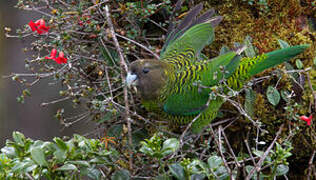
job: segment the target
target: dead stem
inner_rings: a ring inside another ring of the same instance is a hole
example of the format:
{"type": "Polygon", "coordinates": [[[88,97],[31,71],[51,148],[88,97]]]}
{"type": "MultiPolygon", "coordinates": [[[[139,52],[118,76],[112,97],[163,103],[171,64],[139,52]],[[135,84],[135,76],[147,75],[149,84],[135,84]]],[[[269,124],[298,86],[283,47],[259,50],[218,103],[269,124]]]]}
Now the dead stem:
{"type": "Polygon", "coordinates": [[[141,44],[135,41],[124,36],[120,35],[116,33],[115,34],[115,35],[121,38],[131,42],[139,46],[150,53],[157,59],[159,59],[159,56],[148,48],[141,44]]]}
{"type": "Polygon", "coordinates": [[[256,172],[260,172],[261,170],[261,168],[265,159],[272,149],[275,143],[282,131],[284,124],[282,124],[277,133],[273,141],[264,153],[257,164],[255,166],[250,172],[246,178],[246,180],[250,180],[254,173],[256,172]]]}
{"type": "Polygon", "coordinates": [[[310,180],[312,176],[312,172],[314,168],[315,171],[315,165],[313,163],[316,151],[316,150],[314,150],[308,164],[309,164],[308,171],[308,175],[307,179],[310,180]]]}
{"type": "Polygon", "coordinates": [[[224,155],[222,151],[221,137],[221,133],[222,132],[218,131],[218,139],[217,141],[215,133],[212,127],[212,125],[209,125],[209,126],[211,130],[212,135],[214,136],[214,140],[218,148],[217,149],[219,152],[224,163],[224,165],[228,173],[228,175],[229,173],[231,178],[232,176],[232,172],[228,165],[224,155]]]}
{"type": "Polygon", "coordinates": [[[230,150],[231,154],[233,157],[236,163],[237,167],[241,167],[241,166],[238,161],[236,156],[235,155],[235,154],[226,136],[223,128],[221,127],[223,126],[219,126],[219,131],[223,132],[222,133],[228,148],[230,150]]]}
{"type": "MultiPolygon", "coordinates": [[[[125,77],[123,73],[124,71],[127,72],[128,70],[128,68],[123,55],[122,50],[120,47],[118,40],[117,40],[113,24],[111,19],[111,15],[109,11],[109,6],[107,5],[105,5],[105,12],[107,21],[114,44],[119,55],[120,60],[121,72],[121,78],[124,83],[125,81],[125,77]]],[[[132,147],[132,136],[131,121],[129,113],[129,108],[128,95],[127,86],[124,86],[123,91],[124,91],[125,111],[125,117],[127,124],[128,132],[129,146],[132,147]]],[[[133,167],[133,151],[131,147],[129,150],[129,167],[131,171],[133,167]]]]}

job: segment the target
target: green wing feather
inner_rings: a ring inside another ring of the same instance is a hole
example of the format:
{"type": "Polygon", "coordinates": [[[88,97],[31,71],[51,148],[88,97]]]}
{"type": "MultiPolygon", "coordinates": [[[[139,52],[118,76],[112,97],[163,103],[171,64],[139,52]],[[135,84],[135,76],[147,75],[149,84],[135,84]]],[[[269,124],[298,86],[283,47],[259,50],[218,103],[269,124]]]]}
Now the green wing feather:
{"type": "Polygon", "coordinates": [[[165,52],[161,55],[160,59],[169,63],[173,64],[179,69],[180,69],[194,63],[199,55],[199,54],[204,47],[209,44],[214,40],[214,31],[212,25],[209,23],[203,23],[194,26],[185,32],[181,37],[177,39],[173,42],[167,47],[165,52]]]}

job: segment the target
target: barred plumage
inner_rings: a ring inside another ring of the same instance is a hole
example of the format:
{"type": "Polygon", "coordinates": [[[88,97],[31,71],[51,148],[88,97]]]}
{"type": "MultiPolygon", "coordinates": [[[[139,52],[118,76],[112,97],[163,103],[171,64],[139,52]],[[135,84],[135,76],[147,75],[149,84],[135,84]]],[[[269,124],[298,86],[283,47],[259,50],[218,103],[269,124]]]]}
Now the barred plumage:
{"type": "Polygon", "coordinates": [[[165,58],[161,60],[175,65],[178,69],[180,69],[187,66],[191,64],[194,59],[195,51],[191,48],[187,48],[189,49],[185,49],[183,52],[179,52],[175,50],[173,50],[165,56],[165,58]]]}
{"type": "Polygon", "coordinates": [[[196,133],[200,131],[215,118],[219,109],[225,100],[219,96],[210,100],[211,87],[217,85],[222,79],[226,79],[229,86],[234,89],[238,89],[242,88],[243,84],[254,75],[283,62],[288,60],[304,51],[309,45],[300,45],[278,50],[252,58],[243,58],[240,62],[240,54],[244,48],[228,52],[208,61],[201,52],[204,47],[212,42],[214,38],[214,28],[219,22],[223,18],[219,16],[213,17],[213,11],[209,11],[199,17],[196,17],[201,9],[201,4],[194,8],[179,26],[169,32],[169,35],[163,48],[160,56],[160,60],[152,60],[148,59],[135,61],[131,64],[127,79],[129,84],[135,84],[141,96],[143,104],[147,110],[156,112],[162,117],[168,120],[173,124],[180,125],[188,123],[200,114],[199,118],[192,124],[192,131],[196,133]],[[204,88],[199,88],[200,84],[204,88]]]}
{"type": "Polygon", "coordinates": [[[263,61],[268,57],[264,54],[252,58],[246,57],[242,59],[238,67],[231,77],[230,76],[227,80],[227,83],[229,87],[235,90],[239,90],[243,86],[244,82],[250,78],[250,76],[249,71],[255,66],[252,66],[263,61]]]}

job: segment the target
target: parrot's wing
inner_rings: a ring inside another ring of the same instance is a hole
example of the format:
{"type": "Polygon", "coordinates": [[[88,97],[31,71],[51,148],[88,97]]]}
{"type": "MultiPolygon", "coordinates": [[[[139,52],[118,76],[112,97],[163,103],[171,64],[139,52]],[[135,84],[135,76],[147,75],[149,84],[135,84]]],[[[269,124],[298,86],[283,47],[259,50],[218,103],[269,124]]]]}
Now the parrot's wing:
{"type": "Polygon", "coordinates": [[[166,61],[173,64],[180,69],[185,66],[192,64],[200,57],[200,53],[203,48],[214,40],[214,27],[222,20],[222,16],[211,17],[215,14],[213,8],[202,15],[198,18],[195,16],[200,12],[202,8],[202,4],[199,4],[191,10],[181,23],[173,30],[168,33],[169,34],[161,53],[160,58],[162,61],[166,61]]]}
{"type": "Polygon", "coordinates": [[[166,99],[163,107],[164,111],[170,114],[175,115],[195,115],[201,112],[206,108],[206,104],[209,98],[210,88],[206,88],[205,86],[211,86],[217,84],[220,80],[233,73],[238,66],[240,58],[236,52],[229,52],[219,56],[209,61],[198,64],[192,65],[188,67],[179,73],[174,75],[174,83],[171,83],[168,89],[170,90],[169,95],[166,99]]]}
{"type": "Polygon", "coordinates": [[[230,87],[234,89],[240,89],[247,80],[253,76],[267,69],[275,66],[289,60],[294,57],[301,53],[307,48],[311,45],[296,45],[298,46],[294,46],[277,50],[251,58],[243,58],[239,64],[239,65],[235,72],[228,78],[227,82],[230,87]]]}

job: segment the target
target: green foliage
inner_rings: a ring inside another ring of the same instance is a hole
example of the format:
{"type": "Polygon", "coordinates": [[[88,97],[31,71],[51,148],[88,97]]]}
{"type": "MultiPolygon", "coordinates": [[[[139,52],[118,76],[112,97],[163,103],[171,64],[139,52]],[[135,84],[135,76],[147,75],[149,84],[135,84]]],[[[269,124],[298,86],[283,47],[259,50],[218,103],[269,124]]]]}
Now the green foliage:
{"type": "Polygon", "coordinates": [[[258,6],[261,11],[265,12],[265,13],[269,11],[269,8],[267,0],[243,0],[243,2],[247,2],[249,5],[254,6],[258,6]]]}
{"type": "Polygon", "coordinates": [[[151,137],[151,138],[141,142],[142,146],[140,149],[140,151],[148,156],[156,158],[159,160],[164,157],[176,151],[179,147],[179,141],[175,138],[171,138],[164,141],[163,140],[161,136],[162,135],[156,134],[155,135],[151,137]]]}
{"type": "Polygon", "coordinates": [[[280,99],[280,94],[276,88],[272,86],[269,86],[266,93],[267,95],[268,100],[271,104],[275,106],[279,103],[280,99]]]}
{"type": "Polygon", "coordinates": [[[244,41],[244,43],[247,47],[245,51],[246,56],[250,58],[252,58],[256,56],[257,55],[254,47],[252,44],[252,40],[250,36],[249,35],[247,36],[246,37],[244,41]]]}
{"type": "Polygon", "coordinates": [[[129,171],[128,171],[124,169],[125,170],[119,170],[114,173],[111,177],[111,180],[128,180],[130,179],[130,175],[129,171]]]}
{"type": "MultiPolygon", "coordinates": [[[[166,31],[175,2],[167,0],[161,1],[110,1],[105,3],[101,1],[64,1],[18,0],[17,8],[28,11],[33,10],[42,13],[42,17],[50,27],[49,35],[41,35],[32,33],[27,25],[13,33],[6,33],[23,40],[27,38],[32,39],[31,48],[25,48],[25,52],[32,50],[33,54],[27,58],[25,68],[33,74],[12,74],[12,80],[22,84],[28,88],[44,78],[50,79],[53,84],[62,84],[59,101],[43,104],[47,105],[66,100],[72,101],[75,109],[79,104],[96,125],[97,129],[105,129],[107,136],[115,136],[119,142],[114,150],[110,145],[108,150],[99,140],[87,138],[77,135],[70,139],[55,138],[51,141],[32,140],[17,132],[13,132],[13,141],[8,140],[1,150],[0,159],[0,179],[26,179],[30,177],[34,179],[82,179],[88,177],[92,179],[127,179],[137,177],[164,179],[225,179],[242,172],[249,173],[254,166],[248,151],[240,147],[246,136],[252,147],[261,147],[252,150],[256,162],[261,157],[281,123],[286,125],[281,136],[264,161],[264,171],[260,171],[259,178],[275,178],[287,174],[290,179],[292,173],[306,177],[307,166],[310,156],[309,149],[315,149],[315,128],[302,126],[299,116],[313,112],[313,102],[312,93],[307,84],[299,81],[310,74],[312,85],[315,91],[315,69],[316,61],[314,44],[306,53],[295,60],[277,68],[273,73],[269,70],[257,75],[255,79],[265,76],[270,78],[247,84],[247,88],[240,91],[231,90],[227,95],[235,97],[225,97],[237,102],[237,108],[244,109],[261,127],[254,126],[245,121],[236,108],[226,104],[221,116],[213,127],[215,133],[211,134],[210,128],[197,136],[185,135],[182,144],[169,132],[163,135],[158,133],[148,139],[147,129],[152,134],[161,128],[165,130],[161,122],[148,123],[148,121],[160,119],[152,113],[147,113],[139,106],[137,98],[128,98],[132,130],[132,145],[128,141],[123,92],[124,83],[121,78],[124,73],[118,53],[109,30],[104,11],[105,5],[109,5],[115,32],[127,64],[139,58],[151,58],[153,54],[136,45],[133,41],[143,45],[156,53],[160,53],[166,31]],[[70,63],[66,65],[59,65],[44,58],[53,48],[64,52],[70,63]],[[223,154],[233,173],[228,173],[219,152],[223,154]],[[305,168],[298,173],[292,166],[297,164],[305,168]],[[229,142],[234,152],[240,152],[235,156],[229,150],[229,142]],[[130,156],[133,160],[132,169],[128,167],[130,156]],[[283,139],[288,139],[294,145],[284,143],[283,139]],[[234,158],[241,162],[241,166],[237,166],[234,158]],[[222,146],[214,145],[217,139],[222,146]],[[292,153],[296,158],[289,159],[292,153]],[[228,142],[222,137],[226,134],[228,142]],[[309,72],[305,70],[314,67],[309,72]],[[301,87],[297,88],[298,83],[301,87]]],[[[298,44],[313,44],[312,38],[315,32],[297,30],[302,24],[300,18],[310,17],[309,11],[310,7],[300,7],[303,1],[289,0],[242,0],[246,3],[237,4],[233,1],[205,1],[204,4],[211,4],[225,19],[215,30],[214,49],[206,49],[203,53],[213,56],[227,53],[231,48],[234,41],[248,46],[243,55],[250,58],[278,48],[277,41],[283,49],[298,44]]],[[[62,107],[56,114],[56,118],[65,128],[73,124],[83,117],[66,118],[62,107]],[[68,123],[67,119],[76,119],[68,123]]],[[[175,21],[182,19],[184,14],[197,2],[184,1],[180,14],[176,14],[175,21]]],[[[224,83],[212,90],[211,95],[214,99],[226,87],[224,83]]],[[[32,94],[26,88],[17,99],[22,103],[32,94]]],[[[257,179],[255,173],[252,179],[257,179]]]]}
{"type": "Polygon", "coordinates": [[[252,117],[253,117],[255,112],[253,111],[255,111],[254,102],[255,104],[256,94],[252,89],[246,89],[245,102],[244,107],[246,112],[252,117]]]}
{"type": "MultiPolygon", "coordinates": [[[[289,152],[293,149],[293,148],[291,144],[289,142],[285,142],[284,144],[284,148],[278,143],[276,143],[276,145],[275,149],[270,152],[265,159],[263,163],[266,167],[269,167],[269,171],[265,171],[265,173],[261,172],[259,174],[259,179],[267,179],[265,178],[271,179],[277,176],[282,176],[287,174],[289,170],[287,159],[289,157],[293,154],[289,152]]],[[[264,153],[263,151],[253,149],[253,154],[257,157],[262,157],[264,153]]],[[[246,168],[247,173],[251,173],[250,172],[254,167],[255,166],[248,165],[246,168]]],[[[257,174],[255,173],[252,177],[253,180],[257,179],[257,174]]]]}
{"type": "MultiPolygon", "coordinates": [[[[204,178],[211,179],[227,179],[229,176],[227,170],[224,165],[222,160],[221,157],[214,155],[215,156],[210,156],[207,161],[207,163],[203,162],[200,160],[196,159],[191,161],[190,159],[183,159],[180,163],[176,163],[169,165],[169,169],[172,175],[177,179],[206,179],[204,178]]],[[[236,174],[235,173],[234,171],[234,177],[236,174]]]]}
{"type": "Polygon", "coordinates": [[[0,178],[16,179],[17,178],[27,178],[31,176],[37,179],[45,178],[50,179],[76,179],[85,177],[89,177],[95,179],[101,179],[102,175],[102,167],[113,168],[116,166],[113,160],[117,159],[117,152],[113,149],[106,149],[104,145],[99,140],[93,139],[88,139],[79,135],[74,135],[74,137],[66,141],[59,138],[54,138],[54,142],[34,140],[27,138],[22,134],[18,132],[13,132],[13,141],[7,139],[6,146],[1,149],[0,160],[0,178]]]}

